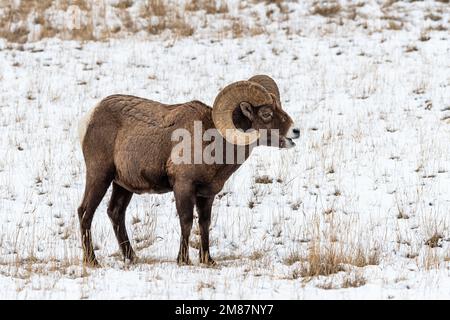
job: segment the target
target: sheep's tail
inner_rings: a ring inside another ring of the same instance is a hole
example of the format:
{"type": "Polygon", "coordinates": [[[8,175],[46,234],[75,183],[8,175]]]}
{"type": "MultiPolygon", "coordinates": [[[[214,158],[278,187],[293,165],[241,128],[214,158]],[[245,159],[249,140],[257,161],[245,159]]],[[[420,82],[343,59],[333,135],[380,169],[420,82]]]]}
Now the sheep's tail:
{"type": "Polygon", "coordinates": [[[90,123],[93,112],[96,108],[97,107],[94,107],[81,118],[78,125],[78,135],[80,142],[81,146],[83,144],[84,138],[86,134],[89,123],[90,123]]]}

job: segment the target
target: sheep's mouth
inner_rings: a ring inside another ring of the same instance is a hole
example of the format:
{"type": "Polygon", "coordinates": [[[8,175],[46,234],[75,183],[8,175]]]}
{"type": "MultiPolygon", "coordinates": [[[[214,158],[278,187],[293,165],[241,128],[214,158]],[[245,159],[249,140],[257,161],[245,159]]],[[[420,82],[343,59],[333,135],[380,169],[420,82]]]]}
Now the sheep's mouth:
{"type": "Polygon", "coordinates": [[[291,148],[295,146],[296,145],[292,138],[284,137],[283,138],[280,147],[283,148],[291,148]]]}

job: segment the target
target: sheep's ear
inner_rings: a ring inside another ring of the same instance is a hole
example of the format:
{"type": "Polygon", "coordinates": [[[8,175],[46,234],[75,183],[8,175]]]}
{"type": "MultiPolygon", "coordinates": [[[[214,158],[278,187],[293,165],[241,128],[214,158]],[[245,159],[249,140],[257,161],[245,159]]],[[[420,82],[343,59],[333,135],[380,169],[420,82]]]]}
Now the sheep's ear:
{"type": "Polygon", "coordinates": [[[242,112],[246,117],[252,121],[253,121],[254,117],[254,114],[252,106],[249,103],[245,102],[241,102],[240,104],[240,108],[242,112]]]}
{"type": "Polygon", "coordinates": [[[279,100],[274,94],[270,93],[270,97],[271,96],[273,101],[273,105],[275,109],[279,109],[281,110],[282,108],[280,104],[280,101],[279,100]]]}

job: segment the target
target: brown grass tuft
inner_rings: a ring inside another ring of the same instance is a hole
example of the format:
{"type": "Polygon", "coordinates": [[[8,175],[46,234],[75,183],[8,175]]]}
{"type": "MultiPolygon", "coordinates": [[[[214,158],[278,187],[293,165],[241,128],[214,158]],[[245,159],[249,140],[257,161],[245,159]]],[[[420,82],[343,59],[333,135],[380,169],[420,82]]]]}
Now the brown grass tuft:
{"type": "Polygon", "coordinates": [[[394,20],[388,20],[388,22],[387,29],[390,30],[396,30],[396,31],[404,29],[403,28],[403,22],[394,20]]]}
{"type": "Polygon", "coordinates": [[[145,6],[150,13],[156,16],[161,17],[166,16],[167,14],[167,10],[163,0],[147,0],[145,6]]]}
{"type": "Polygon", "coordinates": [[[443,238],[443,236],[441,234],[437,233],[435,233],[424,243],[431,248],[442,247],[441,241],[443,238]]]}
{"type": "Polygon", "coordinates": [[[193,35],[194,33],[194,28],[189,24],[183,19],[183,18],[179,17],[170,25],[170,29],[172,29],[175,34],[180,37],[188,37],[193,35]]]}
{"type": "Polygon", "coordinates": [[[5,1],[0,4],[3,8],[4,12],[4,16],[0,19],[0,36],[10,42],[21,43],[25,43],[28,39],[29,31],[26,26],[26,20],[31,13],[35,13],[36,16],[34,20],[35,23],[39,24],[44,21],[43,18],[43,14],[52,4],[52,0],[44,0],[40,1],[36,0],[29,0],[27,1],[21,1],[18,8],[14,8],[11,1],[5,1]],[[13,24],[19,25],[14,28],[13,29],[13,24]]]}
{"type": "Polygon", "coordinates": [[[188,2],[187,2],[185,6],[185,10],[188,11],[194,11],[205,10],[207,14],[224,14],[229,12],[228,6],[226,2],[227,1],[220,1],[218,4],[216,0],[192,0],[188,2]]]}
{"type": "Polygon", "coordinates": [[[423,31],[420,35],[419,40],[423,42],[428,41],[431,39],[430,35],[425,31],[423,31]]]}
{"type": "Polygon", "coordinates": [[[346,275],[343,280],[341,287],[342,288],[354,288],[364,286],[367,282],[366,278],[361,274],[359,273],[351,273],[353,274],[346,275]]]}
{"type": "Polygon", "coordinates": [[[442,20],[442,16],[435,14],[432,12],[431,12],[426,15],[425,14],[425,19],[429,19],[433,21],[438,21],[442,20]]]}
{"type": "Polygon", "coordinates": [[[165,19],[161,18],[159,19],[158,19],[156,23],[153,23],[148,26],[147,31],[151,34],[156,35],[160,34],[167,28],[167,24],[165,19]]]}
{"type": "Polygon", "coordinates": [[[30,41],[34,41],[59,35],[65,38],[80,40],[90,40],[94,39],[93,32],[94,28],[91,22],[92,18],[89,19],[90,23],[78,29],[70,30],[70,35],[67,30],[56,30],[52,25],[50,20],[46,19],[46,11],[52,7],[58,5],[58,10],[67,11],[70,6],[78,7],[78,9],[90,12],[91,7],[87,0],[65,0],[55,3],[50,0],[28,0],[26,1],[21,1],[18,7],[14,8],[11,1],[3,1],[1,4],[5,13],[0,20],[0,37],[5,38],[8,42],[23,43],[30,41]],[[30,39],[30,30],[28,30],[27,21],[31,16],[35,25],[40,25],[40,33],[32,35],[30,39]]]}
{"type": "Polygon", "coordinates": [[[298,262],[304,261],[299,253],[294,251],[295,252],[291,252],[283,261],[286,265],[290,266],[298,262]]]}
{"type": "Polygon", "coordinates": [[[269,184],[273,183],[273,179],[266,175],[264,175],[262,176],[256,177],[255,179],[255,183],[262,184],[269,184]]]}
{"type": "Polygon", "coordinates": [[[146,30],[151,34],[156,35],[160,34],[166,30],[170,30],[172,32],[178,37],[187,37],[193,35],[194,29],[190,24],[186,22],[185,18],[178,13],[170,15],[168,10],[163,0],[148,0],[145,5],[142,9],[140,13],[140,17],[148,20],[149,21],[151,20],[156,21],[151,17],[157,17],[156,22],[151,23],[146,30]]]}
{"type": "Polygon", "coordinates": [[[407,45],[405,49],[405,52],[409,53],[410,52],[415,52],[419,50],[417,46],[414,44],[409,44],[411,45],[407,45]]]}
{"type": "Polygon", "coordinates": [[[242,23],[243,22],[238,19],[234,20],[231,27],[232,37],[235,38],[240,38],[243,36],[244,32],[244,27],[242,23]]]}
{"type": "Polygon", "coordinates": [[[116,4],[112,6],[118,9],[124,10],[129,8],[133,5],[134,1],[132,0],[121,0],[116,4]]]}
{"type": "Polygon", "coordinates": [[[341,11],[341,5],[335,0],[331,1],[318,1],[314,2],[312,6],[311,11],[312,14],[316,14],[327,17],[335,15],[341,11]]]}
{"type": "Polygon", "coordinates": [[[257,250],[253,252],[249,257],[250,260],[260,260],[264,255],[264,251],[261,250],[257,250]]]}
{"type": "Polygon", "coordinates": [[[314,241],[310,247],[308,253],[306,260],[307,262],[303,264],[298,272],[303,277],[327,276],[345,270],[344,265],[352,265],[358,267],[364,267],[370,265],[377,265],[379,262],[379,251],[375,250],[365,249],[361,246],[353,250],[345,249],[342,245],[335,243],[329,243],[325,246],[320,245],[319,241],[314,241]]]}

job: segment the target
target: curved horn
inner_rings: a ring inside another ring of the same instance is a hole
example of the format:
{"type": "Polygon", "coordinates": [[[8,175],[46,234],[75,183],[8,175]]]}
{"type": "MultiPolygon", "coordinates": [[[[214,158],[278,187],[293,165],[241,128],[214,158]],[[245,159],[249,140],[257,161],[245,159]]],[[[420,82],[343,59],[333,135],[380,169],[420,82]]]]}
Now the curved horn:
{"type": "Polygon", "coordinates": [[[257,83],[264,87],[268,92],[272,94],[277,98],[277,102],[280,103],[280,107],[281,105],[280,94],[279,89],[275,81],[270,77],[266,75],[256,75],[247,80],[249,81],[257,83]]]}
{"type": "Polygon", "coordinates": [[[248,145],[253,143],[259,139],[259,131],[244,132],[236,128],[233,122],[233,112],[242,102],[246,102],[250,104],[254,107],[273,104],[272,98],[265,88],[258,83],[247,81],[239,81],[229,85],[222,90],[215,99],[212,112],[212,116],[215,127],[226,140],[231,143],[237,145],[248,145]]]}

